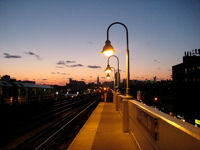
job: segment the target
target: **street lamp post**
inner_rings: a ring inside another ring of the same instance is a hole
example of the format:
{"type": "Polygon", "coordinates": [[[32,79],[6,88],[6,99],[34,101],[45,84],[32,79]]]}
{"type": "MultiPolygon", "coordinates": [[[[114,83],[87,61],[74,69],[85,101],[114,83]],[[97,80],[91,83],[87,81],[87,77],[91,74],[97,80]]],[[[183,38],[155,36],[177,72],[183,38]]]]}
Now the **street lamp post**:
{"type": "Polygon", "coordinates": [[[123,124],[123,130],[124,132],[128,132],[129,130],[129,122],[128,107],[128,103],[129,99],[133,98],[130,95],[130,90],[129,85],[130,81],[130,77],[129,60],[129,46],[128,33],[128,29],[125,24],[124,24],[120,22],[115,22],[111,24],[110,24],[108,28],[107,29],[107,39],[105,43],[105,46],[103,48],[102,53],[106,55],[106,56],[110,56],[114,54],[116,52],[111,44],[110,40],[109,39],[109,31],[110,27],[116,24],[120,24],[121,25],[126,29],[126,42],[127,46],[126,53],[126,70],[127,74],[126,89],[126,96],[122,97],[122,108],[123,124]]]}
{"type": "MultiPolygon", "coordinates": [[[[108,62],[107,66],[106,71],[107,73],[110,73],[108,72],[107,71],[112,71],[111,70],[111,68],[114,68],[112,67],[110,67],[109,62],[109,61],[111,57],[115,57],[117,60],[117,92],[119,92],[119,86],[120,82],[119,75],[119,60],[117,56],[116,55],[112,55],[108,57],[108,62]]],[[[115,77],[115,72],[114,74],[114,79],[115,77]]]]}
{"type": "MultiPolygon", "coordinates": [[[[109,74],[111,72],[111,68],[113,69],[114,73],[114,86],[113,97],[113,101],[115,104],[115,108],[117,112],[118,110],[118,102],[117,97],[119,94],[119,82],[117,82],[118,86],[117,84],[117,90],[116,87],[116,81],[115,76],[116,72],[114,67],[111,67],[110,68],[109,62],[108,60],[108,64],[107,67],[105,71],[109,74]]],[[[117,77],[118,77],[117,81],[119,81],[119,73],[118,71],[117,73],[117,77]]],[[[119,69],[117,70],[119,71],[119,69]]]]}
{"type": "Polygon", "coordinates": [[[130,74],[129,59],[129,46],[128,33],[128,29],[125,24],[124,24],[120,22],[115,22],[111,24],[110,24],[108,28],[107,29],[107,39],[105,43],[105,46],[103,48],[102,53],[106,55],[107,56],[111,56],[116,52],[111,44],[110,40],[109,39],[109,31],[110,27],[116,24],[119,24],[123,26],[126,30],[126,42],[127,46],[126,53],[126,70],[127,74],[126,89],[126,97],[128,97],[126,98],[131,97],[130,94],[130,90],[129,86],[130,80],[130,74]]]}

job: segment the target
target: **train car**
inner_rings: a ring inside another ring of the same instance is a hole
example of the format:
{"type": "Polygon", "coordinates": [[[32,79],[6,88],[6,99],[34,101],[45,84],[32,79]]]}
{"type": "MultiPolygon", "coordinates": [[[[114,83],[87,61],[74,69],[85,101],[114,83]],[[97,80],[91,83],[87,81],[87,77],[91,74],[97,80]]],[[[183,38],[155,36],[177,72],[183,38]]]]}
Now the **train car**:
{"type": "Polygon", "coordinates": [[[20,82],[16,82],[0,81],[0,92],[1,104],[14,104],[29,103],[35,101],[39,101],[43,100],[52,99],[53,97],[52,93],[53,89],[51,86],[47,85],[39,85],[32,83],[20,82]]]}
{"type": "Polygon", "coordinates": [[[12,95],[13,91],[12,93],[12,86],[13,88],[12,84],[8,83],[10,82],[4,81],[0,81],[0,104],[11,103],[12,101],[12,97],[13,99],[12,95]]]}

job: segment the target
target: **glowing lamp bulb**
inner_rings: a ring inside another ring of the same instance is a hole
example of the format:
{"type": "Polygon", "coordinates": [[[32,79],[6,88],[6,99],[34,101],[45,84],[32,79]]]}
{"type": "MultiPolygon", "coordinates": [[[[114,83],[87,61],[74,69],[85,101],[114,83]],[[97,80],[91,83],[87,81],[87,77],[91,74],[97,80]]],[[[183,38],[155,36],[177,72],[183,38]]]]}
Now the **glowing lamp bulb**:
{"type": "Polygon", "coordinates": [[[106,70],[106,73],[110,73],[112,71],[110,70],[106,70]]]}
{"type": "Polygon", "coordinates": [[[108,72],[108,75],[111,71],[111,69],[110,65],[107,65],[106,70],[105,70],[107,74],[108,72]]]}
{"type": "Polygon", "coordinates": [[[104,51],[103,54],[108,57],[113,55],[114,53],[114,51],[112,50],[106,50],[108,51],[104,51]]]}
{"type": "Polygon", "coordinates": [[[107,74],[106,77],[108,79],[110,79],[110,74],[107,74]]]}

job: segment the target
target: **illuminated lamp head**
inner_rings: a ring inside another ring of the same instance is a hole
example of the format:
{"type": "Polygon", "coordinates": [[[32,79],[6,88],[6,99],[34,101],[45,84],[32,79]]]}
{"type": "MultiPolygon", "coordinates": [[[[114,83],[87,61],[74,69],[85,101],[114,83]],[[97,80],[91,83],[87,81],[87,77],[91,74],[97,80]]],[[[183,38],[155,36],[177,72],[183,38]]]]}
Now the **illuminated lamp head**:
{"type": "Polygon", "coordinates": [[[110,73],[112,70],[109,64],[108,64],[105,70],[107,72],[105,73],[110,73]]]}
{"type": "Polygon", "coordinates": [[[115,52],[116,54],[116,52],[111,44],[112,43],[108,40],[106,40],[105,45],[103,48],[104,49],[100,52],[102,53],[108,57],[113,55],[115,52]]]}
{"type": "Polygon", "coordinates": [[[109,73],[106,75],[106,79],[110,79],[110,75],[109,73]]]}

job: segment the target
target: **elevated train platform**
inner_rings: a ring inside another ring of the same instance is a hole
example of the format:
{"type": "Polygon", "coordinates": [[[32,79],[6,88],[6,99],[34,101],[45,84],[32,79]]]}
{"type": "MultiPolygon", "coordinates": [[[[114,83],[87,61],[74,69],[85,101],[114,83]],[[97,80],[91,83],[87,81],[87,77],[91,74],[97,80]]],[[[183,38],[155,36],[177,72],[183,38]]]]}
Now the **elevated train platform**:
{"type": "Polygon", "coordinates": [[[69,150],[99,150],[132,150],[136,149],[136,145],[135,144],[129,135],[129,133],[124,133],[122,129],[122,118],[119,112],[120,111],[115,111],[115,107],[113,103],[107,103],[101,102],[97,107],[81,130],[71,144],[68,149],[69,150]]]}

